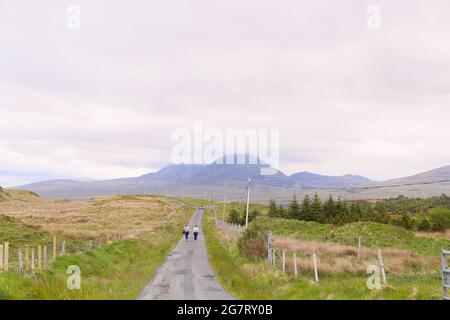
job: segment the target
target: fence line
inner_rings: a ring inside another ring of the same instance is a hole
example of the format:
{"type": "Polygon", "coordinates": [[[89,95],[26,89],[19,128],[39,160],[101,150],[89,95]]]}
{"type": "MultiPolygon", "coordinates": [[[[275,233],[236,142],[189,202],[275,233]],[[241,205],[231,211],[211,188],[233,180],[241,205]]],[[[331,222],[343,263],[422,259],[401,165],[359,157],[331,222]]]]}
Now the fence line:
{"type": "Polygon", "coordinates": [[[386,275],[385,271],[383,258],[381,249],[378,249],[378,256],[380,272],[381,272],[381,277],[384,285],[388,284],[387,283],[386,275]]]}
{"type": "MultiPolygon", "coordinates": [[[[32,245],[26,244],[14,246],[12,251],[11,249],[10,242],[0,243],[0,272],[14,272],[21,276],[38,272],[49,266],[58,256],[63,256],[67,254],[76,254],[92,250],[93,248],[93,239],[90,239],[86,244],[86,249],[80,248],[79,244],[75,243],[71,244],[69,241],[69,247],[65,239],[59,242],[56,236],[53,236],[50,246],[51,254],[49,259],[48,245],[47,243],[32,245]],[[56,248],[60,248],[59,252],[56,248]]],[[[103,238],[99,238],[98,242],[99,248],[103,245],[111,244],[117,240],[124,239],[123,235],[113,235],[103,238]]],[[[80,239],[85,241],[88,239],[80,239]]]]}
{"type": "MultiPolygon", "coordinates": [[[[273,247],[272,231],[269,231],[267,238],[267,260],[268,265],[276,269],[277,268],[284,273],[290,273],[297,277],[302,271],[298,263],[298,252],[294,252],[290,253],[283,249],[279,254],[273,247]],[[292,257],[289,264],[288,262],[287,256],[292,257]]],[[[313,249],[310,254],[310,258],[311,268],[313,276],[313,280],[318,284],[320,280],[319,273],[320,266],[319,265],[319,256],[313,249]]],[[[383,285],[387,285],[387,281],[384,261],[383,258],[382,251],[380,248],[374,251],[374,255],[378,260],[378,266],[380,273],[380,280],[383,285]]],[[[449,267],[443,263],[443,276],[446,275],[445,279],[443,278],[443,285],[445,289],[450,289],[450,267],[449,267]]],[[[358,237],[357,252],[357,260],[360,261],[361,241],[362,243],[361,237],[358,237]]],[[[445,251],[448,258],[450,255],[450,251],[445,251]]]]}
{"type": "Polygon", "coordinates": [[[230,223],[217,218],[215,218],[215,223],[216,227],[220,228],[239,237],[245,230],[244,226],[238,225],[240,224],[230,223]]]}
{"type": "Polygon", "coordinates": [[[446,300],[450,300],[450,296],[448,295],[447,290],[450,289],[450,267],[448,264],[447,260],[450,256],[450,251],[443,250],[442,253],[442,283],[443,299],[446,300]]]}

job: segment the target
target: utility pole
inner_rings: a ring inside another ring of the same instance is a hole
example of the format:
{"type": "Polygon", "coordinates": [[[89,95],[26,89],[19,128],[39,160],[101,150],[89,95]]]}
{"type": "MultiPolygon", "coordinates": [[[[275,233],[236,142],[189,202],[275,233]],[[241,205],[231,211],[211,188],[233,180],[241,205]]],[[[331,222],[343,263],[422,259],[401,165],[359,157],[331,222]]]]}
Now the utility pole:
{"type": "Polygon", "coordinates": [[[217,213],[215,204],[214,199],[214,192],[212,192],[211,199],[213,209],[214,213],[214,218],[216,222],[217,220],[217,213]]]}
{"type": "Polygon", "coordinates": [[[227,185],[227,179],[225,182],[224,197],[223,213],[223,217],[222,217],[223,219],[221,220],[225,221],[226,209],[226,201],[227,185]]]}
{"type": "Polygon", "coordinates": [[[246,215],[245,226],[245,230],[249,229],[248,228],[249,209],[250,197],[250,191],[251,179],[249,176],[248,180],[247,195],[247,200],[246,215]]]}

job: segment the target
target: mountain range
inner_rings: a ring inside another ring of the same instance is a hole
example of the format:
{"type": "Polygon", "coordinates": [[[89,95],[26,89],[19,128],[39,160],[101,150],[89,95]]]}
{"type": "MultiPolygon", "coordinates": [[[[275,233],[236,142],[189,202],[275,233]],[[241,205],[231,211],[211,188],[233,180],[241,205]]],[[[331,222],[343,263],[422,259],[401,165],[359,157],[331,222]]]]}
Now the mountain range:
{"type": "Polygon", "coordinates": [[[98,181],[52,180],[39,182],[21,186],[13,189],[27,189],[47,198],[81,199],[91,197],[118,194],[140,194],[144,193],[163,194],[181,196],[200,197],[212,194],[233,197],[238,201],[247,185],[248,178],[252,178],[252,188],[258,197],[265,201],[270,197],[285,198],[291,197],[293,193],[300,194],[309,194],[314,191],[323,194],[336,194],[343,197],[349,196],[359,198],[382,198],[402,194],[420,196],[446,192],[450,192],[450,183],[443,182],[430,188],[430,185],[420,185],[420,183],[432,181],[450,179],[450,166],[443,167],[408,177],[381,182],[376,182],[364,177],[356,175],[330,176],[306,172],[299,172],[288,176],[277,169],[274,175],[261,175],[261,169],[268,166],[260,161],[255,164],[221,164],[217,162],[207,165],[185,164],[169,165],[155,172],[136,177],[98,181]],[[419,185],[402,187],[397,185],[419,183],[419,185]]]}

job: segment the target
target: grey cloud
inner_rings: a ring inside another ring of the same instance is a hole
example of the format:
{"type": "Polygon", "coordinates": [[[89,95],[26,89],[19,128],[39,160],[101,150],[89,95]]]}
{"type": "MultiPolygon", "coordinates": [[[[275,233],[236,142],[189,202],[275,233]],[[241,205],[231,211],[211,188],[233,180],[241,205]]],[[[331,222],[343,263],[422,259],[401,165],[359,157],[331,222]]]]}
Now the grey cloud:
{"type": "MultiPolygon", "coordinates": [[[[71,32],[65,28],[66,7],[74,1],[42,1],[6,0],[0,5],[0,165],[12,171],[27,171],[30,167],[47,175],[102,178],[144,173],[170,162],[171,132],[179,128],[192,128],[192,122],[199,120],[208,128],[280,128],[282,168],[289,172],[308,170],[332,174],[369,172],[370,178],[388,178],[415,172],[420,164],[447,161],[450,157],[446,150],[450,135],[446,121],[449,117],[450,85],[448,36],[450,29],[448,15],[450,3],[444,0],[422,1],[376,1],[382,11],[382,29],[370,32],[366,27],[366,7],[374,1],[300,1],[289,0],[277,3],[264,0],[134,2],[93,0],[75,0],[82,10],[82,30],[71,32]]],[[[15,178],[8,176],[0,184],[10,184],[15,178]]]]}

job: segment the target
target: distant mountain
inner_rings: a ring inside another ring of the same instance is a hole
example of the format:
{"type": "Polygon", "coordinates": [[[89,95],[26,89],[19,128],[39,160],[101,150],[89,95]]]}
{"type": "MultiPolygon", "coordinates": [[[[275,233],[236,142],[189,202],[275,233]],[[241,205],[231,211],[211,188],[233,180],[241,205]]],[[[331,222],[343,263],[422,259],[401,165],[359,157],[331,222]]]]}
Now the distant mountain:
{"type": "Polygon", "coordinates": [[[267,165],[258,160],[256,164],[249,164],[247,160],[244,164],[222,164],[218,161],[208,165],[191,165],[187,164],[169,165],[156,172],[137,177],[99,181],[54,180],[39,182],[14,188],[30,190],[44,197],[53,198],[81,199],[97,196],[120,194],[136,194],[143,193],[181,195],[190,193],[192,197],[205,196],[212,193],[217,195],[223,193],[225,181],[227,183],[229,195],[233,194],[237,197],[241,197],[246,186],[248,177],[252,178],[253,193],[265,201],[273,196],[290,198],[294,192],[298,195],[314,192],[314,188],[320,188],[318,192],[325,196],[331,193],[344,197],[348,190],[328,190],[326,189],[356,187],[374,185],[378,187],[370,190],[364,188],[352,192],[351,198],[358,196],[365,199],[390,197],[398,195],[429,196],[444,193],[450,193],[450,183],[445,183],[405,187],[388,187],[391,185],[414,182],[426,182],[439,180],[450,179],[450,166],[440,168],[409,177],[376,183],[364,177],[355,175],[333,176],[328,176],[305,172],[301,172],[288,176],[276,169],[274,175],[261,175],[261,169],[267,168],[267,165]]]}
{"type": "Polygon", "coordinates": [[[290,177],[296,181],[297,186],[304,188],[340,188],[355,187],[365,185],[369,185],[373,183],[373,181],[367,178],[361,176],[355,175],[332,176],[328,176],[316,174],[308,172],[301,172],[290,175],[290,177]]]}
{"type": "Polygon", "coordinates": [[[418,182],[420,183],[434,181],[446,180],[450,180],[450,166],[446,166],[435,169],[407,177],[390,180],[383,182],[382,185],[402,184],[407,183],[414,183],[418,182]]]}
{"type": "Polygon", "coordinates": [[[177,165],[171,165],[167,166],[156,172],[147,174],[140,177],[142,179],[150,180],[175,181],[180,180],[187,179],[193,176],[198,173],[208,165],[184,164],[179,164],[177,165]]]}
{"type": "Polygon", "coordinates": [[[191,176],[190,178],[180,182],[187,185],[194,185],[223,186],[225,182],[229,185],[241,186],[245,186],[249,178],[262,187],[293,187],[296,183],[282,172],[271,167],[258,158],[250,159],[248,155],[238,155],[234,157],[225,157],[218,159],[213,163],[199,170],[196,174],[191,176]],[[271,168],[275,174],[269,175],[263,175],[263,170],[271,168]],[[239,156],[243,156],[239,159],[237,157],[239,156]]]}
{"type": "Polygon", "coordinates": [[[245,186],[249,177],[256,183],[262,186],[289,187],[295,186],[295,181],[290,178],[280,171],[276,171],[275,175],[261,175],[261,169],[265,167],[265,166],[258,164],[211,164],[206,167],[188,179],[180,182],[190,185],[224,185],[225,182],[230,185],[245,186]]]}
{"type": "Polygon", "coordinates": [[[261,170],[270,167],[257,158],[256,163],[251,165],[247,154],[244,164],[219,164],[228,162],[226,158],[219,159],[210,165],[180,164],[167,166],[155,172],[136,177],[110,180],[96,181],[53,180],[34,183],[14,188],[31,190],[45,197],[56,198],[82,198],[105,195],[116,194],[145,193],[164,193],[182,188],[187,190],[195,188],[212,187],[218,187],[223,188],[225,182],[231,187],[245,188],[249,176],[259,188],[263,189],[272,187],[287,188],[294,187],[297,182],[276,169],[274,175],[261,175],[261,170]]]}

